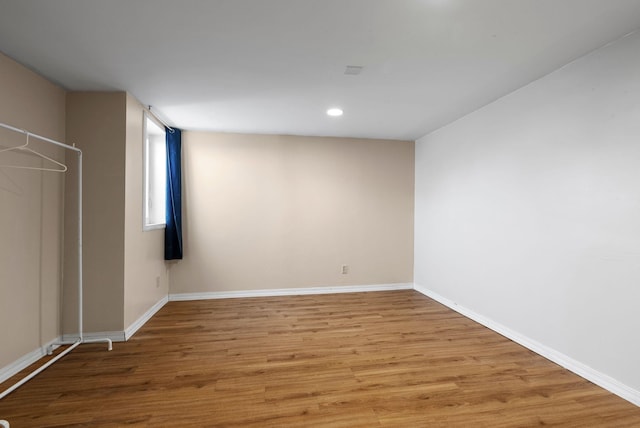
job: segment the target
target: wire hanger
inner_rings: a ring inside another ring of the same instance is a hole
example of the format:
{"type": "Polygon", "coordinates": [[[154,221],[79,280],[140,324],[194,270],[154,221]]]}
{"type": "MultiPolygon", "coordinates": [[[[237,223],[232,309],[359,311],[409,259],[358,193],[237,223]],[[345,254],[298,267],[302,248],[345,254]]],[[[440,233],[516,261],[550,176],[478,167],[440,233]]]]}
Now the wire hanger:
{"type": "Polygon", "coordinates": [[[26,134],[26,139],[25,143],[19,146],[4,148],[5,149],[0,149],[0,153],[9,151],[18,150],[27,147],[29,143],[29,136],[30,135],[26,134]]]}
{"type": "Polygon", "coordinates": [[[29,132],[26,135],[26,140],[25,144],[19,146],[7,148],[0,150],[0,153],[4,152],[15,151],[26,151],[35,155],[58,166],[49,168],[43,167],[35,167],[15,165],[0,165],[0,167],[5,168],[25,169],[32,170],[47,171],[54,172],[58,172],[62,173],[67,171],[68,169],[66,165],[55,160],[28,147],[29,143],[29,132]]]}

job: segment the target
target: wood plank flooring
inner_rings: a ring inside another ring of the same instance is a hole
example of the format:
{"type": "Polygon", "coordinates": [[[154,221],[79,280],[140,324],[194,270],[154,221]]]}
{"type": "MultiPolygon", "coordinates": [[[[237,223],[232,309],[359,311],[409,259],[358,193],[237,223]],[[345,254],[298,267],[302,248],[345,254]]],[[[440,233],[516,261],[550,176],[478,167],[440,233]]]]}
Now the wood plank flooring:
{"type": "Polygon", "coordinates": [[[576,427],[640,427],[640,409],[514,343],[412,290],[368,293],[217,300],[169,303],[127,343],[115,343],[113,352],[106,352],[103,344],[82,345],[39,376],[0,402],[0,419],[8,419],[13,427],[115,427],[119,426],[192,427],[523,427],[542,425],[576,427]]]}

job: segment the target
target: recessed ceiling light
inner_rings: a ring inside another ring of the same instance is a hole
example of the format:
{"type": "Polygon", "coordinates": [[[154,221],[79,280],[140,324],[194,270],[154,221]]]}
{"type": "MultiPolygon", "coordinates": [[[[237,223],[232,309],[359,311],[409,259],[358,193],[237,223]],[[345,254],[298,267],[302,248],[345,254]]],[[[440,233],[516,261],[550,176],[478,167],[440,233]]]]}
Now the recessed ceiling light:
{"type": "Polygon", "coordinates": [[[327,110],[326,114],[333,117],[342,116],[343,114],[343,110],[339,108],[331,108],[327,110]]]}

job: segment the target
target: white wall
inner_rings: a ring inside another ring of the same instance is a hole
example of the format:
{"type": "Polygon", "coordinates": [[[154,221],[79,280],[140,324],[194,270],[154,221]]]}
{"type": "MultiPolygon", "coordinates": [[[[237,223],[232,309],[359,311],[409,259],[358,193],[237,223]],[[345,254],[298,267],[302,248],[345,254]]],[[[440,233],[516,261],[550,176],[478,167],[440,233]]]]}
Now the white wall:
{"type": "Polygon", "coordinates": [[[640,340],[640,128],[640,33],[636,33],[581,59],[417,141],[416,153],[415,284],[431,291],[616,380],[640,392],[640,340]]]}

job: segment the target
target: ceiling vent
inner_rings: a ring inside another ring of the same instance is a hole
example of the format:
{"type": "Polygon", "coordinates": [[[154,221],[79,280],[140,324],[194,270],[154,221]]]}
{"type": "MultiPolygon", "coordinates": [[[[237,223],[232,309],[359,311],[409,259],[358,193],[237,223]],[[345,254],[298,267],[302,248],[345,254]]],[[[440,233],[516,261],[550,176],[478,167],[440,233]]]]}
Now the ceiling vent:
{"type": "Polygon", "coordinates": [[[345,68],[344,74],[347,75],[358,75],[362,72],[363,68],[363,66],[348,65],[345,68]]]}

